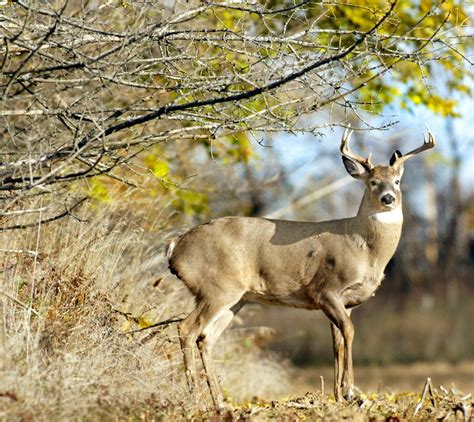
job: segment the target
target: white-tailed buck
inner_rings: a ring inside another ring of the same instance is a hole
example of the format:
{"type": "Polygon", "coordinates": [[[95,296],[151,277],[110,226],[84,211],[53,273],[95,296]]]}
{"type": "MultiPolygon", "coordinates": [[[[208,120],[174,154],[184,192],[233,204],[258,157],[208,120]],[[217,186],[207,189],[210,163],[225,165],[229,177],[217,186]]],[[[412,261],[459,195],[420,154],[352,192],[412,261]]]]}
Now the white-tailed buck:
{"type": "Polygon", "coordinates": [[[343,136],[340,149],[346,170],[353,177],[362,181],[366,188],[356,217],[320,222],[303,222],[244,217],[229,217],[216,219],[196,227],[172,241],[167,250],[170,271],[181,279],[196,298],[196,307],[178,326],[187,379],[191,389],[198,383],[193,351],[196,343],[199,350],[213,401],[216,407],[223,405],[223,395],[212,363],[211,350],[223,331],[246,302],[258,302],[273,305],[322,310],[331,322],[335,360],[335,396],[337,400],[350,399],[353,395],[352,343],[355,332],[350,317],[350,310],[372,296],[382,281],[385,267],[394,254],[400,238],[403,220],[400,184],[404,162],[417,154],[434,146],[436,142],[430,131],[422,146],[403,156],[399,151],[395,151],[388,166],[374,166],[369,158],[364,158],[352,153],[349,147],[350,132],[346,130],[343,136]]]}

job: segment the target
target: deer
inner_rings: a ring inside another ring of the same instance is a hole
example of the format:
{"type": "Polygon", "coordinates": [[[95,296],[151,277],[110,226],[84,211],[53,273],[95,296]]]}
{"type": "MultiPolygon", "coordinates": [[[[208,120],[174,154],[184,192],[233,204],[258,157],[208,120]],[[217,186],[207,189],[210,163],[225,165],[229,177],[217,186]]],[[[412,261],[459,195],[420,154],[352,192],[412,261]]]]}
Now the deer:
{"type": "Polygon", "coordinates": [[[350,311],[374,295],[384,277],[384,270],[396,251],[401,235],[403,222],[401,182],[405,162],[419,153],[435,146],[435,138],[429,130],[421,146],[404,155],[398,150],[394,151],[387,166],[371,164],[371,153],[365,158],[352,152],[349,143],[352,132],[349,125],[344,132],[340,146],[343,163],[348,174],[364,183],[365,190],[356,216],[320,222],[305,222],[253,217],[222,217],[197,226],[171,241],[166,251],[170,271],[184,283],[195,298],[195,308],[177,326],[188,386],[192,394],[199,387],[195,363],[194,346],[199,350],[208,387],[214,406],[219,410],[225,406],[224,396],[212,362],[211,352],[218,339],[240,309],[249,302],[322,311],[330,321],[334,355],[334,396],[337,401],[352,400],[355,392],[352,353],[354,329],[350,311]]]}

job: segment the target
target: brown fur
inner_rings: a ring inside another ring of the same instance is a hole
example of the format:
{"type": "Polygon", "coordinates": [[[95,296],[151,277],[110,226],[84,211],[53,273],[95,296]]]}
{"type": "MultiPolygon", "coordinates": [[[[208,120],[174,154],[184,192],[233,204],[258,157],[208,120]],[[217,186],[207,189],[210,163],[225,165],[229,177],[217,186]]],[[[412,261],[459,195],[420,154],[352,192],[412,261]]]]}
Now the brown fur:
{"type": "Polygon", "coordinates": [[[335,355],[335,394],[337,399],[351,396],[353,387],[352,354],[353,327],[348,309],[360,304],[372,296],[382,281],[384,269],[394,253],[400,238],[403,220],[401,209],[402,195],[398,184],[404,168],[395,161],[393,166],[372,166],[368,160],[363,162],[353,157],[347,147],[344,156],[344,163],[349,173],[365,183],[366,189],[356,217],[314,223],[244,217],[228,217],[216,219],[194,228],[180,237],[169,255],[170,270],[179,277],[195,296],[197,307],[179,327],[187,374],[190,387],[194,386],[196,374],[192,349],[196,340],[200,350],[213,400],[216,406],[221,406],[223,398],[211,362],[210,353],[216,340],[244,303],[250,301],[309,309],[322,309],[332,323],[335,355]],[[388,192],[393,198],[393,203],[385,204],[381,198],[388,192]]]}

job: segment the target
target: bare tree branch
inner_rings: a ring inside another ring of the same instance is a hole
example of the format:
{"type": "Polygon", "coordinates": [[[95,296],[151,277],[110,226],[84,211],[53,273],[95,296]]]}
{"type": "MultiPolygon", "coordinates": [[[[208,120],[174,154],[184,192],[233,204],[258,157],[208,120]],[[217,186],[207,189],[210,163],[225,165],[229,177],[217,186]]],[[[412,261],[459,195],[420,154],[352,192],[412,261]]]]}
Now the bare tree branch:
{"type": "Polygon", "coordinates": [[[317,134],[321,128],[341,125],[343,117],[322,123],[310,118],[314,113],[331,108],[351,111],[368,127],[372,127],[363,115],[366,109],[380,105],[380,99],[359,98],[360,92],[376,82],[393,76],[393,70],[407,64],[425,68],[451,55],[457,59],[470,57],[463,44],[472,35],[464,30],[465,22],[457,21],[435,4],[408,24],[402,20],[408,17],[398,11],[399,5],[394,1],[383,10],[377,5],[302,0],[271,7],[261,2],[219,2],[177,3],[175,8],[168,7],[166,2],[127,2],[127,10],[110,2],[93,10],[90,5],[77,6],[74,1],[62,3],[59,8],[52,2],[18,0],[3,7],[0,19],[2,66],[0,120],[0,203],[5,204],[2,213],[13,213],[24,198],[34,195],[59,196],[71,182],[107,175],[128,186],[140,185],[122,174],[146,149],[172,142],[183,141],[214,145],[219,139],[245,132],[303,132],[317,134]],[[354,25],[345,16],[361,12],[367,25],[354,25]],[[437,22],[431,29],[426,27],[427,17],[437,22]]]}

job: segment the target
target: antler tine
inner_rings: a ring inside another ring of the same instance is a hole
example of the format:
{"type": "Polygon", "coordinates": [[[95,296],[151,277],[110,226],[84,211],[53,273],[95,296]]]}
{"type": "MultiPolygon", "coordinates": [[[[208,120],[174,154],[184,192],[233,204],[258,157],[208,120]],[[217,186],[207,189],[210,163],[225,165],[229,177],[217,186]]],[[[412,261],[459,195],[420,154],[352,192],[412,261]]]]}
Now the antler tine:
{"type": "Polygon", "coordinates": [[[409,152],[401,157],[397,159],[396,164],[400,164],[411,158],[421,152],[432,148],[435,146],[435,139],[429,128],[427,127],[428,131],[428,135],[424,134],[423,137],[423,144],[419,147],[409,152]]]}
{"type": "Polygon", "coordinates": [[[354,153],[350,150],[349,144],[350,138],[353,132],[351,128],[349,123],[348,126],[345,130],[342,137],[341,142],[340,150],[342,154],[372,168],[373,166],[371,162],[371,154],[366,158],[365,158],[354,153]]]}

